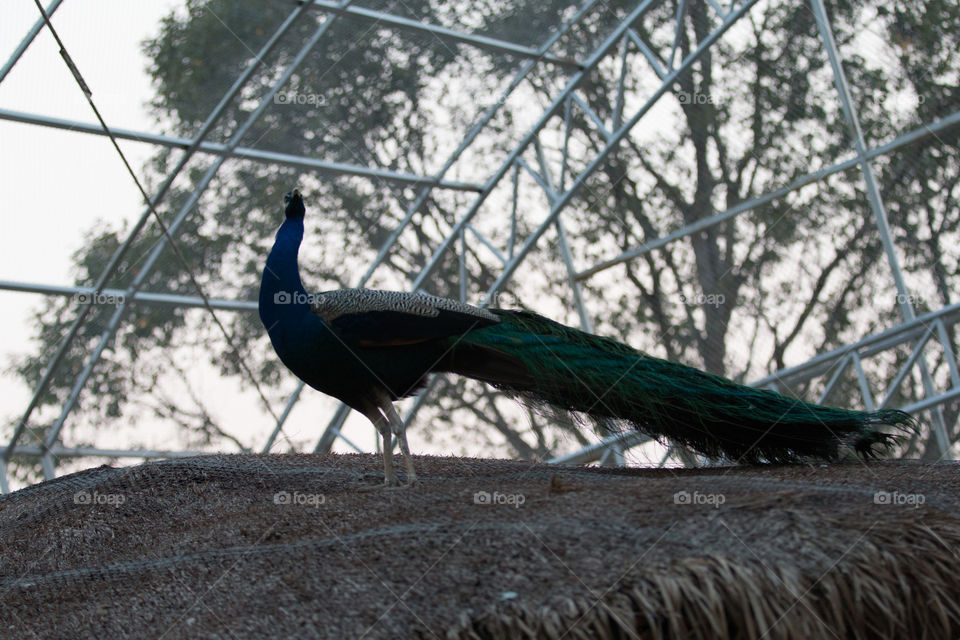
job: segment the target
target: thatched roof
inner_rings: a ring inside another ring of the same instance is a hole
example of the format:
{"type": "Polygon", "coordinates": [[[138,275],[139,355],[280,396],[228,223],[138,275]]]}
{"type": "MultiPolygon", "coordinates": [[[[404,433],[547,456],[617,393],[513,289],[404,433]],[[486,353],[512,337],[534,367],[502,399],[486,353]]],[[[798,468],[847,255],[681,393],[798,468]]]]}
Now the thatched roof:
{"type": "Polygon", "coordinates": [[[960,474],[957,466],[887,463],[693,470],[601,470],[458,458],[417,458],[421,486],[390,491],[377,486],[380,458],[368,455],[250,456],[217,456],[86,471],[25,489],[0,500],[0,634],[11,637],[316,638],[523,638],[764,638],[957,637],[960,633],[960,474]],[[487,492],[490,504],[476,504],[477,492],[487,492]]]}

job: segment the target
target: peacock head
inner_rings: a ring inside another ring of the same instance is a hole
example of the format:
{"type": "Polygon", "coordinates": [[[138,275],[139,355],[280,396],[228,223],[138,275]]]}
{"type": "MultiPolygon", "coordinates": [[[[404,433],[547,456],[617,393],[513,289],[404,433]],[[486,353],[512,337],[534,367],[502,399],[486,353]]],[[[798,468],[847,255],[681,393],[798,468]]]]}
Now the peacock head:
{"type": "Polygon", "coordinates": [[[285,213],[287,219],[302,219],[305,214],[305,209],[302,197],[298,189],[296,188],[284,195],[285,213]]]}

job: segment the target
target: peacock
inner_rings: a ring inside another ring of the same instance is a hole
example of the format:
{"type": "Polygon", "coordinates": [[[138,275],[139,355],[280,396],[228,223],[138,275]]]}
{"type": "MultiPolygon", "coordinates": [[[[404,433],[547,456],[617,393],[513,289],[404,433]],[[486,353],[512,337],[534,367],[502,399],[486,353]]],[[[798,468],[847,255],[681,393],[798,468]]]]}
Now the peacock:
{"type": "Polygon", "coordinates": [[[280,361],[308,385],[345,403],[369,418],[382,437],[385,484],[399,485],[393,461],[393,436],[397,439],[405,463],[408,485],[417,481],[403,422],[392,402],[419,392],[433,372],[450,372],[485,382],[525,402],[566,410],[605,424],[636,429],[661,441],[668,439],[706,456],[753,463],[836,458],[841,446],[852,446],[863,458],[876,457],[876,449],[888,447],[897,436],[876,429],[880,425],[901,429],[917,427],[914,418],[898,409],[869,412],[821,406],[751,387],[688,366],[653,357],[614,340],[580,331],[526,310],[489,309],[426,294],[355,288],[308,295],[299,275],[298,254],[304,232],[305,205],[296,188],[285,195],[285,217],[265,264],[259,294],[259,314],[280,361]]]}

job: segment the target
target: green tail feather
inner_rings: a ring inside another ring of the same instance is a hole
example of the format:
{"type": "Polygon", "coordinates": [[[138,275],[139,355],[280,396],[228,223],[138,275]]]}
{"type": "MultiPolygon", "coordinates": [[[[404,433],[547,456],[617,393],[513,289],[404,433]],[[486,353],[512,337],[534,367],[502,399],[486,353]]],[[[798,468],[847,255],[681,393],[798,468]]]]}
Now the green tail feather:
{"type": "Polygon", "coordinates": [[[771,391],[748,387],[687,366],[652,357],[616,341],[578,331],[530,312],[494,310],[504,321],[469,333],[458,350],[480,349],[487,354],[496,353],[495,364],[485,372],[474,366],[460,372],[479,378],[534,403],[544,403],[597,419],[623,422],[655,438],[673,440],[709,457],[725,456],[743,462],[791,462],[810,457],[835,458],[841,445],[851,445],[863,457],[875,457],[875,445],[890,446],[897,437],[875,429],[880,424],[902,429],[916,429],[916,420],[898,409],[867,412],[820,406],[783,396],[771,391]],[[504,374],[510,367],[512,361],[514,374],[504,374]],[[527,375],[516,373],[518,364],[527,375]]]}

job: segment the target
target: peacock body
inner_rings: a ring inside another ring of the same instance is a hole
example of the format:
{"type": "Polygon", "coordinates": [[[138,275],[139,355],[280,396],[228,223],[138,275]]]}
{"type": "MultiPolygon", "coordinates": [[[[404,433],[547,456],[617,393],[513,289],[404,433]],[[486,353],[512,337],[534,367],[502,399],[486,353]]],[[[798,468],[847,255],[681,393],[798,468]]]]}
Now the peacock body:
{"type": "Polygon", "coordinates": [[[893,437],[876,429],[878,425],[914,428],[914,418],[898,410],[867,412],[820,406],[744,385],[684,365],[649,356],[615,340],[582,332],[528,311],[484,309],[426,294],[350,289],[308,295],[300,280],[297,258],[303,235],[304,204],[296,189],[286,197],[286,215],[264,269],[259,298],[260,317],[282,362],[307,384],[365,414],[383,435],[386,483],[397,483],[392,464],[392,434],[397,436],[411,482],[416,479],[403,425],[391,402],[418,392],[431,372],[451,372],[481,380],[529,402],[560,408],[608,423],[617,422],[662,440],[670,439],[707,456],[750,462],[790,462],[811,457],[833,459],[844,444],[853,446],[862,456],[873,456],[875,445],[887,445],[893,437]]]}

